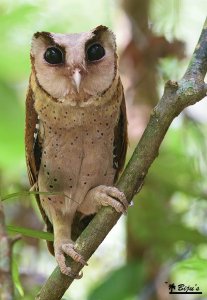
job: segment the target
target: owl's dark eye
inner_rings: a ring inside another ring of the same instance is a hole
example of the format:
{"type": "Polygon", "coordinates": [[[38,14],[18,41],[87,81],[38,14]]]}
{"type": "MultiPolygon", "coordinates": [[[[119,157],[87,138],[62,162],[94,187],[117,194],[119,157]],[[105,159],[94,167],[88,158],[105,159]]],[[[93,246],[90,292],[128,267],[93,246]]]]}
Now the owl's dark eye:
{"type": "Polygon", "coordinates": [[[55,47],[51,47],[47,49],[44,55],[44,57],[45,61],[49,63],[50,64],[60,64],[64,62],[64,59],[62,51],[59,48],[55,47]]]}
{"type": "Polygon", "coordinates": [[[105,54],[105,50],[100,44],[96,43],[92,45],[87,49],[87,56],[88,60],[92,62],[92,61],[96,61],[101,59],[105,54]]]}

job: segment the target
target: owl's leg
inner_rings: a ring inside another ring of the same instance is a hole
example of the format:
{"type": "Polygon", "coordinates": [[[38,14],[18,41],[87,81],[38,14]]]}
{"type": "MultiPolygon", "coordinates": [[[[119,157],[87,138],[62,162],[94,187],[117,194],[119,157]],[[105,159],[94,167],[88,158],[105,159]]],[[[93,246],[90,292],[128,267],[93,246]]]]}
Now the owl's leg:
{"type": "Polygon", "coordinates": [[[66,265],[66,261],[65,256],[66,255],[70,256],[73,260],[82,264],[83,265],[87,265],[87,264],[83,258],[74,248],[74,244],[72,240],[71,239],[71,230],[72,218],[70,216],[64,215],[59,211],[56,210],[52,215],[52,220],[54,231],[54,251],[56,260],[59,266],[62,273],[69,276],[77,278],[81,278],[83,276],[81,275],[75,275],[71,270],[71,268],[66,265]]]}
{"type": "Polygon", "coordinates": [[[115,187],[101,185],[92,189],[87,193],[86,197],[82,206],[84,205],[83,210],[88,205],[93,205],[91,204],[106,206],[112,206],[117,212],[126,213],[127,207],[128,209],[129,204],[123,192],[119,191],[119,189],[115,187]]]}

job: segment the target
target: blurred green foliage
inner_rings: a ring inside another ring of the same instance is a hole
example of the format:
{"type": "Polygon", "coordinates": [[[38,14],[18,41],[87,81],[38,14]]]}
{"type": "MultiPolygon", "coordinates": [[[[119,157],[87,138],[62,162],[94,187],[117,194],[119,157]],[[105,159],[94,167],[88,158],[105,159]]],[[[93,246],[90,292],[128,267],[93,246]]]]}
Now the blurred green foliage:
{"type": "MultiPolygon", "coordinates": [[[[129,278],[128,271],[131,275],[135,266],[133,263],[126,266],[127,270],[124,274],[124,279],[116,275],[120,272],[122,275],[123,268],[118,269],[110,274],[110,278],[105,280],[92,291],[88,300],[97,299],[105,299],[101,295],[107,294],[107,299],[112,300],[129,300],[138,299],[146,287],[146,279],[150,272],[155,272],[155,277],[150,279],[148,288],[155,294],[153,287],[158,279],[162,271],[162,267],[169,263],[166,274],[163,281],[158,281],[160,286],[165,286],[165,281],[170,277],[177,284],[182,283],[194,285],[198,284],[204,295],[207,295],[207,288],[205,283],[207,276],[206,266],[207,262],[207,250],[206,245],[203,251],[205,254],[201,255],[200,247],[206,243],[206,227],[207,195],[205,191],[205,174],[206,170],[202,172],[198,162],[201,161],[201,152],[205,149],[204,138],[206,139],[206,126],[200,126],[191,121],[188,121],[178,128],[171,128],[167,134],[159,155],[150,170],[143,188],[139,194],[134,198],[134,206],[128,209],[129,234],[131,237],[132,249],[141,255],[139,264],[144,264],[145,272],[140,271],[136,277],[137,285],[137,289],[133,289],[129,283],[131,289],[131,293],[124,292],[121,288],[122,293],[120,295],[117,287],[120,286],[124,289],[123,285],[129,278]],[[133,249],[133,240],[138,241],[138,248],[133,249]],[[116,288],[113,285],[113,275],[117,279],[116,288]],[[110,296],[109,290],[114,291],[115,295],[110,296]],[[193,144],[197,146],[193,152],[193,144]],[[192,222],[195,218],[197,222],[192,222]],[[112,287],[108,288],[111,283],[112,287]],[[186,252],[188,256],[186,260],[186,252]]],[[[133,279],[131,283],[133,287],[133,279]]]]}
{"type": "Polygon", "coordinates": [[[137,294],[138,291],[142,288],[146,274],[145,273],[145,269],[144,262],[139,262],[137,261],[132,263],[127,264],[108,275],[106,279],[89,295],[88,300],[97,300],[97,299],[101,300],[110,299],[108,300],[129,299],[133,296],[137,294]]]}
{"type": "MultiPolygon", "coordinates": [[[[124,300],[139,299],[138,295],[143,291],[147,278],[147,273],[156,261],[159,266],[171,261],[173,265],[172,274],[170,268],[167,276],[176,282],[199,283],[203,293],[207,294],[205,282],[207,277],[206,267],[207,249],[205,244],[206,240],[206,213],[207,209],[205,184],[206,168],[206,126],[184,118],[172,127],[168,133],[161,149],[159,157],[151,168],[142,191],[135,199],[135,205],[129,209],[130,234],[140,242],[140,251],[142,255],[140,261],[122,266],[109,274],[100,282],[97,277],[87,300],[99,299],[124,300]],[[189,249],[189,257],[183,261],[180,257],[189,249]],[[136,212],[132,216],[131,209],[136,212]]],[[[1,41],[0,66],[0,194],[5,195],[9,193],[29,189],[26,179],[26,168],[24,160],[24,103],[30,70],[29,54],[31,39],[34,32],[39,31],[72,32],[85,31],[103,23],[113,28],[117,14],[116,7],[118,2],[110,0],[93,1],[92,4],[84,0],[39,1],[26,0],[11,1],[1,0],[0,5],[0,27],[1,41]]],[[[33,300],[44,279],[38,274],[33,274],[33,280],[28,281],[29,274],[20,268],[25,253],[26,243],[22,241],[15,249],[13,276],[16,287],[16,299],[27,300],[33,300]],[[21,274],[20,279],[18,268],[21,274]]],[[[170,10],[168,1],[152,1],[151,16],[156,31],[164,31],[168,37],[172,37],[174,33],[179,31],[174,24],[179,21],[179,6],[186,1],[170,1],[170,10]]],[[[180,65],[176,59],[167,58],[162,60],[159,67],[161,76],[165,79],[178,76],[180,65]]],[[[16,203],[21,201],[17,199],[7,216],[10,220],[15,214],[16,203]]],[[[32,257],[31,265],[39,255],[38,250],[32,257]]],[[[76,299],[72,295],[67,295],[67,299],[76,299]]],[[[28,229],[27,234],[34,234],[28,229]]],[[[41,238],[36,231],[35,236],[41,238]]],[[[29,257],[28,248],[26,254],[29,257]]]]}
{"type": "Polygon", "coordinates": [[[3,171],[8,168],[11,168],[17,165],[18,166],[20,160],[23,156],[24,151],[23,142],[23,133],[24,115],[23,110],[18,100],[17,94],[14,87],[11,83],[2,78],[0,81],[1,105],[0,114],[1,125],[0,128],[1,144],[0,149],[0,167],[3,171]]]}

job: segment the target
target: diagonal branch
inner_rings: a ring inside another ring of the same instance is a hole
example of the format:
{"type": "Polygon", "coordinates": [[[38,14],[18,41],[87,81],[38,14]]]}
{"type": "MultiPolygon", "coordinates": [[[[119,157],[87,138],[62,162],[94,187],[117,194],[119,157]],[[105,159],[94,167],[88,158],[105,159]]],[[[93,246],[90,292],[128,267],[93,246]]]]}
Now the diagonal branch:
{"type": "MultiPolygon", "coordinates": [[[[120,190],[124,192],[129,202],[133,197],[141,188],[150,166],[158,155],[159,148],[168,129],[173,120],[178,116],[185,107],[192,105],[204,98],[207,90],[204,80],[205,75],[207,71],[207,19],[206,19],[198,42],[187,70],[182,79],[178,82],[168,81],[165,86],[164,93],[161,99],[152,112],[150,120],[132,156],[117,185],[120,190]]],[[[98,213],[78,239],[76,243],[76,249],[87,261],[102,242],[106,236],[119,219],[121,215],[113,210],[111,207],[104,207],[98,213]]],[[[74,280],[60,273],[59,266],[55,269],[44,285],[36,299],[41,300],[56,300],[61,299],[67,289],[74,280]]],[[[81,265],[67,258],[67,261],[70,265],[74,273],[78,273],[82,269],[81,265]]]]}

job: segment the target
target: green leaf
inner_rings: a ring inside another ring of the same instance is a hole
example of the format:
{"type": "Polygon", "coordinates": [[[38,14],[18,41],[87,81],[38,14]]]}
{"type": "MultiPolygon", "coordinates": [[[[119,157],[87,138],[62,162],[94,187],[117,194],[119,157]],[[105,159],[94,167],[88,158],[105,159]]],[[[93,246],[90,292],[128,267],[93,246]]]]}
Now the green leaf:
{"type": "Polygon", "coordinates": [[[1,197],[1,200],[4,201],[9,199],[13,199],[25,196],[36,195],[44,195],[48,196],[57,195],[61,195],[66,197],[68,196],[61,192],[47,192],[31,191],[21,191],[23,192],[18,192],[6,195],[6,196],[1,197]]]}
{"type": "Polygon", "coordinates": [[[54,237],[52,233],[45,232],[37,230],[21,227],[11,225],[7,225],[6,227],[8,232],[11,233],[19,233],[26,236],[34,238],[43,239],[49,241],[53,241],[54,239],[54,237]]]}
{"type": "Polygon", "coordinates": [[[143,263],[139,262],[133,262],[122,267],[110,274],[108,278],[99,286],[93,290],[91,294],[89,295],[88,300],[106,300],[104,299],[113,300],[118,300],[116,299],[123,300],[129,298],[129,296],[136,295],[143,285],[145,276],[143,263]]]}
{"type": "Polygon", "coordinates": [[[18,266],[15,259],[12,259],[12,273],[13,281],[15,285],[15,286],[19,293],[22,298],[24,296],[24,292],[20,279],[18,268],[18,266]]]}

